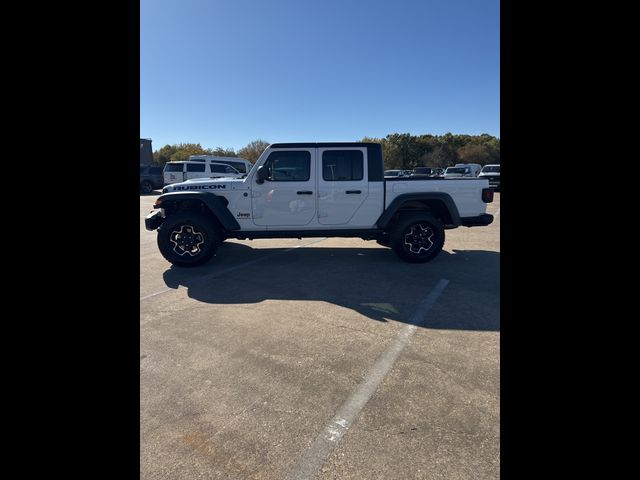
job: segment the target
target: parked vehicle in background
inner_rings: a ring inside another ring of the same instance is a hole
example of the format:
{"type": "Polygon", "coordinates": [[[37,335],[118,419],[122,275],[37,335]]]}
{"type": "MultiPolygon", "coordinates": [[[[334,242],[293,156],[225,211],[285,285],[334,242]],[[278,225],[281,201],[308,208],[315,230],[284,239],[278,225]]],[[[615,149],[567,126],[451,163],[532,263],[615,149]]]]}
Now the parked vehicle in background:
{"type": "Polygon", "coordinates": [[[247,174],[241,172],[229,165],[221,163],[216,163],[205,161],[184,161],[180,162],[169,162],[165,164],[164,171],[164,183],[167,185],[197,178],[240,178],[247,174]]]}
{"type": "Polygon", "coordinates": [[[162,189],[164,185],[163,171],[163,167],[159,166],[144,165],[140,165],[140,192],[146,194],[151,193],[155,189],[162,189]]]}
{"type": "Polygon", "coordinates": [[[242,158],[236,157],[224,157],[212,155],[191,155],[188,161],[201,162],[220,163],[232,166],[234,168],[239,172],[245,174],[249,172],[254,165],[248,160],[242,158]]]}
{"type": "Polygon", "coordinates": [[[500,164],[488,164],[483,167],[479,175],[480,178],[485,178],[489,180],[489,184],[491,188],[495,189],[496,191],[500,191],[500,164]]]}
{"type": "Polygon", "coordinates": [[[384,173],[384,177],[387,178],[391,178],[407,176],[404,170],[398,170],[392,169],[394,170],[385,170],[384,173]]]}
{"type": "Polygon", "coordinates": [[[447,179],[455,178],[472,177],[477,177],[479,174],[481,169],[481,165],[477,164],[470,164],[456,164],[455,166],[447,168],[444,173],[444,178],[447,179]]]}
{"type": "Polygon", "coordinates": [[[445,177],[444,176],[444,169],[442,168],[435,168],[435,172],[434,177],[441,178],[445,177]]]}
{"type": "Polygon", "coordinates": [[[412,172],[412,176],[427,178],[427,177],[430,178],[434,176],[435,169],[432,167],[416,167],[412,172]]]}

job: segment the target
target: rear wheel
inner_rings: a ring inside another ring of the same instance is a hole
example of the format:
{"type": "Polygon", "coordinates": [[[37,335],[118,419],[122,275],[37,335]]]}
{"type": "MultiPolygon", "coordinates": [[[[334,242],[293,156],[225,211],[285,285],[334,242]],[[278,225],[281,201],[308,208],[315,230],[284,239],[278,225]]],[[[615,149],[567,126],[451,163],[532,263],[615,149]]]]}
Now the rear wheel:
{"type": "Polygon", "coordinates": [[[212,257],[222,241],[222,236],[217,226],[203,215],[195,213],[185,213],[167,217],[158,230],[158,246],[163,257],[174,265],[184,267],[191,267],[203,264],[212,257]]]}
{"type": "Polygon", "coordinates": [[[421,263],[429,261],[436,257],[443,247],[445,238],[444,228],[441,221],[430,215],[426,214],[412,214],[401,219],[391,233],[391,245],[396,254],[404,260],[413,263],[421,263]]]}

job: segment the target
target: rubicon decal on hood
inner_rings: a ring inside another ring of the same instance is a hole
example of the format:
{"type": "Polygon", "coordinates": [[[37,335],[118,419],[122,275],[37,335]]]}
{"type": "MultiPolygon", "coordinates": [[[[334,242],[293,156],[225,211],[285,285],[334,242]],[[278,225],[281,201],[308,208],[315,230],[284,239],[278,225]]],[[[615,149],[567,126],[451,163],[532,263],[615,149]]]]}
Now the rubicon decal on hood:
{"type": "Polygon", "coordinates": [[[172,187],[172,191],[192,190],[196,190],[219,189],[226,189],[226,184],[209,184],[207,185],[179,185],[172,187]]]}

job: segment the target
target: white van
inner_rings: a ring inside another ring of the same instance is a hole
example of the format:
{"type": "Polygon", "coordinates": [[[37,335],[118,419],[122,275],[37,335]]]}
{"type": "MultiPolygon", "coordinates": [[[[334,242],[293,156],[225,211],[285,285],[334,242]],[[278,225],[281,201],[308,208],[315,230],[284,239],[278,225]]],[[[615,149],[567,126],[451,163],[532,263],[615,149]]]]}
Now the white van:
{"type": "Polygon", "coordinates": [[[469,163],[467,164],[459,163],[452,167],[447,168],[444,173],[444,179],[458,178],[469,177],[473,178],[478,176],[482,168],[480,164],[469,163]]]}
{"type": "Polygon", "coordinates": [[[166,163],[163,170],[164,182],[167,185],[196,178],[241,178],[247,174],[240,172],[235,168],[227,164],[198,161],[180,161],[178,162],[170,162],[166,163]]]}
{"type": "Polygon", "coordinates": [[[189,157],[189,161],[199,162],[220,163],[232,166],[240,173],[248,173],[254,165],[250,161],[242,158],[236,157],[226,157],[210,155],[192,155],[189,157]]]}

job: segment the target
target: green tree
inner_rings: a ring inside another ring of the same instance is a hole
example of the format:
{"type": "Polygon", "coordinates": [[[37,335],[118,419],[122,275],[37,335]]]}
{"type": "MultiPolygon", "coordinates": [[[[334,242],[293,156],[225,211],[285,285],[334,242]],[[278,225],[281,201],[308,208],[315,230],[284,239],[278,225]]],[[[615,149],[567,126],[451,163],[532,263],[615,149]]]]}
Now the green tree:
{"type": "Polygon", "coordinates": [[[459,159],[454,150],[445,142],[434,147],[433,151],[427,154],[427,161],[425,165],[440,168],[445,168],[458,162],[459,159]]]}
{"type": "Polygon", "coordinates": [[[475,143],[468,143],[456,151],[461,161],[465,163],[475,163],[483,165],[491,163],[491,154],[489,150],[489,147],[483,144],[475,143]]]}
{"type": "Polygon", "coordinates": [[[241,148],[238,152],[238,156],[248,160],[254,164],[264,150],[271,144],[266,141],[261,139],[257,139],[248,143],[245,147],[241,148]]]}
{"type": "Polygon", "coordinates": [[[416,138],[408,133],[401,134],[395,133],[386,136],[383,146],[386,160],[388,155],[388,168],[401,169],[411,169],[415,167],[421,154],[418,143],[416,138]]]}
{"type": "Polygon", "coordinates": [[[169,145],[167,144],[158,150],[153,152],[153,160],[154,164],[163,165],[171,160],[172,155],[176,153],[177,149],[176,145],[169,145]]]}
{"type": "Polygon", "coordinates": [[[225,149],[221,147],[217,147],[214,149],[208,148],[206,149],[202,147],[200,143],[181,143],[179,144],[167,145],[154,152],[154,163],[162,165],[170,161],[187,161],[191,155],[214,155],[221,156],[236,157],[237,155],[233,149],[225,149]]]}

